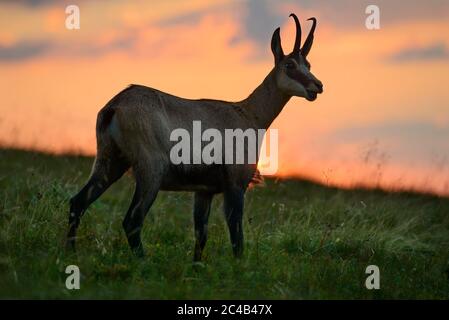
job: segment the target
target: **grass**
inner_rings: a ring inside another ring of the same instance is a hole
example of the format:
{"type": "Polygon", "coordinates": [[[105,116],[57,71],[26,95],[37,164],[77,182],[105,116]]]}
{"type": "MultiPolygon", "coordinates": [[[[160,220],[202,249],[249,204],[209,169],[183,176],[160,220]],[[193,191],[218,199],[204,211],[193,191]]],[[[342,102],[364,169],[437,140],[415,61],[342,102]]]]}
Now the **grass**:
{"type": "Polygon", "coordinates": [[[63,248],[68,212],[68,200],[87,179],[93,158],[72,156],[54,156],[15,150],[0,150],[0,298],[68,298],[237,299],[449,299],[449,199],[409,193],[388,193],[377,190],[340,190],[298,180],[266,181],[266,186],[252,189],[247,192],[245,214],[245,253],[243,259],[235,260],[232,256],[228,234],[221,211],[222,199],[219,195],[214,201],[209,228],[209,239],[202,264],[192,264],[193,235],[191,209],[192,195],[188,193],[161,193],[146,220],[143,231],[143,242],[148,255],[143,259],[136,259],[130,254],[121,224],[132,195],[133,185],[131,176],[125,176],[92,205],[81,222],[77,255],[65,253],[63,248]],[[67,290],[65,286],[65,267],[72,264],[79,266],[81,274],[81,290],[67,290]],[[365,289],[366,267],[373,264],[380,267],[380,290],[365,289]]]}

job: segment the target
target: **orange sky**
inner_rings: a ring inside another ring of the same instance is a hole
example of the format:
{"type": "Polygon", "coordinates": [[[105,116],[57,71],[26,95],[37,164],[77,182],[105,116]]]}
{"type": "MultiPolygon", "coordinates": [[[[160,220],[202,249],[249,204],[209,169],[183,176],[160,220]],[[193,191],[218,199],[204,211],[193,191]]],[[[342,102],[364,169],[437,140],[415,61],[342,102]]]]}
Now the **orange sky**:
{"type": "Polygon", "coordinates": [[[378,1],[381,11],[381,30],[370,31],[365,28],[365,1],[353,0],[329,1],[273,1],[269,0],[227,1],[183,0],[167,1],[73,1],[68,4],[78,4],[81,12],[81,30],[65,29],[65,1],[40,0],[23,0],[0,4],[0,84],[2,100],[0,107],[0,145],[58,152],[74,151],[93,154],[95,150],[95,129],[96,113],[112,96],[130,83],[144,84],[182,97],[236,100],[244,98],[260,83],[272,67],[273,60],[269,46],[272,32],[280,25],[284,51],[291,51],[295,29],[287,14],[295,11],[303,22],[303,28],[307,33],[309,26],[304,20],[314,14],[319,20],[314,46],[309,57],[313,73],[324,83],[325,93],[312,103],[294,97],[271,127],[280,130],[280,175],[302,175],[333,185],[348,186],[359,184],[392,188],[409,188],[449,195],[449,38],[449,4],[436,0],[420,1],[410,0],[403,6],[401,1],[378,1]]]}

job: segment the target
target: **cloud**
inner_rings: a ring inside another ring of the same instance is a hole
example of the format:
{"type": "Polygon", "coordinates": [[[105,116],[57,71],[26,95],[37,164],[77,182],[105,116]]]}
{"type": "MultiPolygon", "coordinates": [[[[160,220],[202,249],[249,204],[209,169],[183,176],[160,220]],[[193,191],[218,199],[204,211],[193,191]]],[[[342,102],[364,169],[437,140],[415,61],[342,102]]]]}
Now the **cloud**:
{"type": "Polygon", "coordinates": [[[97,56],[116,51],[124,51],[132,49],[135,46],[137,38],[131,31],[115,36],[108,41],[104,42],[94,41],[74,42],[73,43],[51,42],[46,40],[32,41],[23,41],[11,46],[0,45],[0,62],[17,62],[54,54],[67,57],[74,56],[97,56]]]}
{"type": "Polygon", "coordinates": [[[449,146],[449,140],[446,138],[449,137],[449,126],[438,126],[428,122],[400,122],[398,123],[385,123],[375,124],[368,126],[352,127],[336,131],[334,137],[343,141],[357,141],[375,138],[381,139],[388,138],[397,138],[401,140],[411,140],[416,143],[420,140],[427,140],[441,138],[443,143],[449,146]]]}
{"type": "Polygon", "coordinates": [[[22,42],[11,46],[4,46],[0,45],[0,60],[9,61],[24,60],[32,58],[43,55],[50,50],[51,46],[50,42],[22,42]]]}
{"type": "Polygon", "coordinates": [[[429,122],[389,122],[356,127],[350,127],[333,131],[326,139],[330,149],[334,146],[348,145],[359,146],[367,146],[378,145],[382,151],[396,160],[406,161],[421,162],[425,163],[437,156],[442,156],[449,157],[449,126],[438,126],[429,122]]]}
{"type": "Polygon", "coordinates": [[[275,1],[269,0],[247,0],[245,1],[236,1],[214,5],[195,11],[185,13],[181,13],[158,21],[155,25],[159,27],[169,27],[183,25],[194,25],[199,24],[204,17],[211,14],[226,14],[234,19],[238,23],[240,33],[230,40],[230,45],[235,45],[246,40],[251,40],[257,45],[269,46],[270,39],[273,32],[276,28],[280,26],[287,16],[279,10],[278,6],[275,1]]]}
{"type": "Polygon", "coordinates": [[[373,4],[377,5],[380,10],[381,25],[391,24],[410,20],[427,19],[441,19],[449,17],[449,2],[442,0],[429,0],[425,1],[419,0],[409,0],[406,2],[398,0],[378,0],[374,2],[371,0],[341,0],[337,1],[321,0],[304,0],[300,1],[288,0],[280,0],[280,2],[291,5],[295,4],[306,10],[317,11],[322,19],[331,22],[335,25],[341,27],[358,25],[361,29],[365,27],[364,22],[367,16],[365,12],[366,7],[373,4]]]}
{"type": "Polygon", "coordinates": [[[55,4],[57,2],[54,0],[18,0],[17,3],[20,4],[33,7],[37,7],[39,6],[55,4]]]}
{"type": "MultiPolygon", "coordinates": [[[[240,2],[242,14],[238,15],[239,23],[242,30],[242,36],[254,41],[261,46],[265,46],[269,43],[272,32],[284,22],[288,19],[288,14],[294,10],[301,20],[308,18],[310,14],[314,14],[319,19],[319,23],[331,24],[337,28],[354,28],[365,29],[365,22],[367,15],[365,12],[367,6],[373,4],[371,0],[341,0],[337,1],[321,0],[304,0],[300,1],[292,0],[249,0],[240,2]]],[[[422,1],[420,0],[410,0],[406,3],[398,0],[377,0],[376,3],[380,9],[381,27],[385,28],[389,25],[403,22],[429,19],[436,20],[446,20],[449,16],[449,1],[433,0],[422,1]]]]}
{"type": "Polygon", "coordinates": [[[406,62],[425,61],[444,60],[449,59],[449,51],[444,43],[437,43],[425,47],[421,47],[407,48],[400,51],[392,55],[387,59],[391,62],[401,63],[406,62]]]}
{"type": "Polygon", "coordinates": [[[156,24],[157,25],[161,27],[167,27],[187,24],[188,25],[193,25],[199,23],[200,19],[208,12],[205,10],[203,11],[196,11],[174,16],[159,20],[156,24]]]}
{"type": "Polygon", "coordinates": [[[282,22],[285,18],[284,15],[275,10],[272,4],[269,0],[250,0],[246,2],[247,7],[243,18],[244,20],[244,29],[246,36],[259,43],[262,43],[265,47],[268,43],[273,32],[282,22]]]}
{"type": "Polygon", "coordinates": [[[131,30],[123,30],[105,41],[99,41],[98,37],[96,42],[91,39],[87,39],[84,43],[79,43],[67,44],[63,46],[59,45],[54,47],[53,50],[61,55],[70,56],[98,56],[118,51],[130,51],[135,47],[138,40],[138,36],[131,30]]]}
{"type": "Polygon", "coordinates": [[[199,24],[204,17],[211,14],[219,14],[225,12],[229,13],[235,11],[233,10],[237,8],[237,4],[231,3],[221,3],[219,4],[211,5],[207,7],[192,11],[185,12],[177,14],[158,20],[154,25],[162,28],[166,27],[170,27],[184,25],[190,25],[188,26],[199,24]]]}
{"type": "MultiPolygon", "coordinates": [[[[38,7],[49,6],[69,4],[74,1],[64,0],[16,0],[15,3],[18,4],[25,6],[34,7],[38,7]]],[[[80,0],[76,1],[79,2],[80,0]]]]}
{"type": "MultiPolygon", "coordinates": [[[[224,15],[231,18],[236,26],[236,33],[229,38],[228,46],[234,47],[243,43],[249,43],[256,46],[250,58],[272,59],[269,48],[271,36],[276,28],[286,23],[290,12],[296,12],[302,21],[313,14],[317,16],[320,24],[331,24],[337,28],[365,28],[365,7],[372,1],[364,0],[341,0],[337,1],[319,0],[247,0],[245,1],[226,1],[191,10],[173,10],[174,14],[156,21],[152,20],[140,27],[140,29],[152,28],[160,30],[165,34],[165,30],[179,26],[195,28],[207,17],[224,15]]],[[[15,60],[26,59],[48,53],[56,48],[58,52],[68,56],[73,52],[86,55],[96,55],[106,53],[107,49],[114,50],[123,50],[132,49],[136,41],[135,30],[129,30],[129,34],[120,39],[116,43],[105,46],[96,44],[94,37],[100,33],[90,32],[87,38],[82,40],[78,43],[65,44],[61,43],[47,44],[52,39],[42,39],[43,43],[34,43],[30,44],[22,43],[14,47],[0,47],[0,60],[15,60]],[[84,51],[80,46],[86,47],[84,51]]],[[[409,0],[406,5],[400,0],[393,1],[380,0],[376,1],[381,10],[381,27],[386,29],[388,24],[410,19],[438,19],[449,16],[449,1],[431,0],[424,2],[416,0],[409,0]]],[[[398,53],[397,57],[392,57],[393,61],[435,59],[446,58],[448,53],[446,47],[441,44],[420,52],[410,52],[398,53]]],[[[17,4],[30,7],[26,10],[34,11],[35,7],[46,6],[60,6],[60,1],[52,0],[17,0],[17,4]]],[[[128,33],[128,27],[117,17],[118,25],[113,26],[122,33],[128,33]]],[[[114,6],[120,6],[122,2],[114,2],[114,6]]],[[[303,31],[307,32],[307,26],[303,26],[303,31]]],[[[57,42],[65,42],[60,38],[57,42]]],[[[105,8],[112,6],[108,3],[105,8]]],[[[70,41],[79,42],[75,39],[70,41]]]]}
{"type": "Polygon", "coordinates": [[[239,3],[240,7],[235,16],[238,27],[238,32],[229,41],[228,45],[233,47],[247,41],[249,41],[258,47],[248,58],[248,62],[256,60],[264,60],[271,57],[271,51],[269,50],[271,37],[275,29],[281,25],[288,15],[281,13],[277,5],[270,0],[249,0],[239,3]]]}

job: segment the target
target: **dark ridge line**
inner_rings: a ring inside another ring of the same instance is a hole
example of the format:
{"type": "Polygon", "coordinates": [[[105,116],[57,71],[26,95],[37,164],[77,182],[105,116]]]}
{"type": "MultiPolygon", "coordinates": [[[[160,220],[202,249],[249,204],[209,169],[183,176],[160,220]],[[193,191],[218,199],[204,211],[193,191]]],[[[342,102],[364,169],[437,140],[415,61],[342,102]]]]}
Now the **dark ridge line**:
{"type": "MultiPolygon", "coordinates": [[[[425,197],[437,199],[449,199],[449,195],[443,195],[425,191],[421,191],[411,188],[396,188],[390,189],[379,187],[372,187],[361,184],[356,184],[352,187],[348,187],[332,185],[328,185],[312,178],[299,175],[290,175],[292,176],[274,177],[264,177],[265,180],[275,184],[282,182],[288,183],[291,182],[299,182],[331,190],[331,189],[335,190],[361,192],[371,192],[382,193],[386,195],[405,196],[425,197]]],[[[90,155],[76,151],[72,151],[68,150],[60,153],[57,153],[29,148],[15,148],[0,145],[0,152],[17,152],[25,154],[31,154],[55,158],[69,157],[78,158],[94,159],[95,155],[90,155]]],[[[254,186],[253,188],[264,188],[263,184],[254,186]]]]}

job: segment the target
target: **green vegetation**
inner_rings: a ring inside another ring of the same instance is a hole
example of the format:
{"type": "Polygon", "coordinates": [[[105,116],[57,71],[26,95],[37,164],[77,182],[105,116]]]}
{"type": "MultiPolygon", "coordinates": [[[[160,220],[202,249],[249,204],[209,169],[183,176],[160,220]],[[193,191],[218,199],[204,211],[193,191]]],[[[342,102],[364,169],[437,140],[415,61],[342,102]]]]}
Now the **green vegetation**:
{"type": "Polygon", "coordinates": [[[222,198],[218,195],[214,201],[209,228],[209,239],[202,263],[192,264],[193,232],[191,209],[192,195],[188,193],[160,193],[145,222],[142,239],[148,255],[143,259],[134,258],[129,251],[121,223],[132,196],[134,182],[129,175],[125,176],[91,206],[81,222],[77,254],[64,253],[63,247],[68,213],[68,199],[83,185],[90,171],[93,158],[70,156],[53,156],[14,150],[0,150],[0,298],[139,298],[162,299],[174,298],[217,299],[223,298],[326,299],[346,298],[361,299],[409,298],[414,299],[449,299],[449,199],[409,193],[388,193],[376,190],[340,190],[302,181],[266,181],[266,187],[257,187],[247,192],[245,214],[245,254],[243,259],[235,260],[232,256],[228,234],[221,210],[222,198]],[[81,289],[69,291],[65,287],[65,267],[71,264],[79,266],[81,273],[81,289]],[[381,290],[365,289],[365,268],[372,264],[379,266],[381,275],[381,290]]]}

